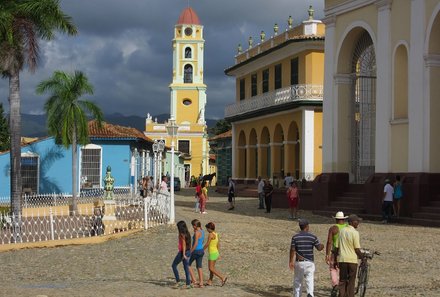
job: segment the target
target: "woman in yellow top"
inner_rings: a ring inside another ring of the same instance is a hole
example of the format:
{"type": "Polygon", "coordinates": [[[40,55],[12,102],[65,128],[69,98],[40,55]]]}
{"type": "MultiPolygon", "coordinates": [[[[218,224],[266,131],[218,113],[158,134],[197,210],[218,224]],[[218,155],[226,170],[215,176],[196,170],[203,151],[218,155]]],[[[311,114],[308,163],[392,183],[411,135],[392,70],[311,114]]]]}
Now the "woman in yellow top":
{"type": "Polygon", "coordinates": [[[205,226],[209,234],[207,241],[204,246],[204,249],[208,248],[209,257],[208,258],[208,266],[210,273],[209,279],[205,285],[208,286],[212,285],[214,275],[220,278],[222,282],[221,285],[223,287],[227,280],[227,276],[222,276],[222,274],[215,269],[215,264],[219,257],[219,237],[215,230],[215,225],[212,221],[205,225],[205,226]]]}

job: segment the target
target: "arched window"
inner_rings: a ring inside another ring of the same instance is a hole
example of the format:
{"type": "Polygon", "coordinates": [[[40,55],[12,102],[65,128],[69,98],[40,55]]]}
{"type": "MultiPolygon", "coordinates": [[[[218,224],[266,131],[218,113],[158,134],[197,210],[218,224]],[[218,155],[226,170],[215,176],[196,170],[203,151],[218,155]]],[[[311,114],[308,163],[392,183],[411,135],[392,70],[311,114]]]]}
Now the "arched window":
{"type": "Polygon", "coordinates": [[[193,67],[191,65],[187,64],[184,68],[184,83],[192,83],[193,81],[193,67]]]}
{"type": "Polygon", "coordinates": [[[190,47],[186,47],[185,50],[185,58],[188,59],[192,58],[192,51],[190,47]]]}

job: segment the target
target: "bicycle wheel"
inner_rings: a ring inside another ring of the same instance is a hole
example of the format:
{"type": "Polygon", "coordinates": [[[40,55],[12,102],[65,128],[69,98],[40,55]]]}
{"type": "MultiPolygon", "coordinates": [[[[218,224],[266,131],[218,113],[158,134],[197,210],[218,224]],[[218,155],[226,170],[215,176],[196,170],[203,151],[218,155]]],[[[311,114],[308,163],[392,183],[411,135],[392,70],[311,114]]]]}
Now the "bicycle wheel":
{"type": "Polygon", "coordinates": [[[368,281],[369,266],[367,265],[363,265],[359,268],[358,281],[358,287],[357,291],[360,297],[364,297],[366,292],[368,281]]]}

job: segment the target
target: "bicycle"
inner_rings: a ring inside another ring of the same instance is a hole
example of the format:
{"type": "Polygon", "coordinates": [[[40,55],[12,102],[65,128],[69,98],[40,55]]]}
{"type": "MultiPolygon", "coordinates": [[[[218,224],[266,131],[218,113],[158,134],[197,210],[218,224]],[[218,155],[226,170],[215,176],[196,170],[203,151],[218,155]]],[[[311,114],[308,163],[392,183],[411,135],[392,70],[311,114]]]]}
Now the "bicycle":
{"type": "Polygon", "coordinates": [[[363,256],[361,260],[361,262],[359,266],[357,278],[358,278],[358,285],[355,294],[359,294],[360,297],[364,297],[367,289],[369,272],[370,265],[368,261],[369,260],[373,259],[374,254],[375,255],[380,255],[379,251],[375,251],[367,249],[361,249],[363,256]]]}

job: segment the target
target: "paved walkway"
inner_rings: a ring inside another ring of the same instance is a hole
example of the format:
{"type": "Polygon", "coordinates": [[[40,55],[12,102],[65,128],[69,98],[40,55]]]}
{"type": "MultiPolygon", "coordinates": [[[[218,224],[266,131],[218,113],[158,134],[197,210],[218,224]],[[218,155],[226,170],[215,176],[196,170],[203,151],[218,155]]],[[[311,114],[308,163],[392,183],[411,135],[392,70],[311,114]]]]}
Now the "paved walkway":
{"type": "MultiPolygon", "coordinates": [[[[1,272],[0,279],[2,285],[0,296],[192,296],[291,296],[292,274],[288,269],[288,252],[291,236],[298,231],[297,223],[287,220],[286,210],[276,209],[269,215],[257,209],[257,198],[238,198],[235,211],[227,211],[226,197],[217,195],[211,190],[212,197],[208,202],[208,215],[194,214],[192,192],[181,191],[176,198],[176,220],[184,220],[189,224],[193,218],[200,218],[203,225],[211,220],[215,222],[221,239],[221,257],[216,267],[228,275],[228,283],[220,288],[220,282],[215,280],[214,286],[201,289],[181,290],[170,288],[174,282],[170,265],[177,251],[177,232],[175,226],[164,226],[142,231],[137,234],[99,244],[23,250],[0,253],[1,272]]],[[[368,296],[440,296],[440,271],[438,245],[440,241],[440,229],[393,225],[382,225],[372,222],[363,222],[359,229],[363,246],[380,250],[382,255],[373,259],[368,296]]],[[[329,277],[323,252],[316,252],[315,297],[329,296],[329,277]]],[[[308,218],[311,223],[311,231],[317,234],[320,240],[325,240],[327,230],[331,223],[331,219],[313,215],[309,212],[301,212],[301,216],[308,218]]],[[[205,260],[205,276],[207,276],[207,261],[205,260]]]]}

